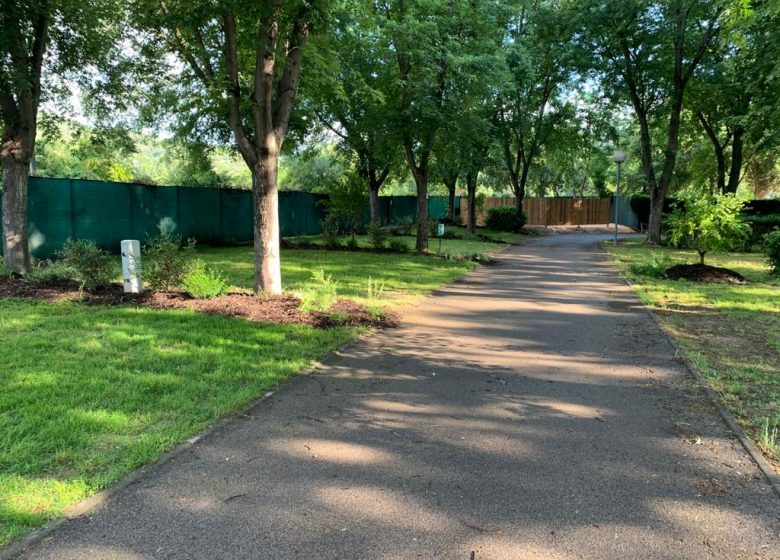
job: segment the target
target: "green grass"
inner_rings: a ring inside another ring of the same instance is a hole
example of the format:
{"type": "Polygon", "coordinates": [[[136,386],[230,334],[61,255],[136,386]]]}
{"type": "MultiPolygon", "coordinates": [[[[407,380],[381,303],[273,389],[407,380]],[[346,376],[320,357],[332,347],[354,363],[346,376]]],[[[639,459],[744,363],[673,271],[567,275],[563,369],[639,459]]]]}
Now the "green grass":
{"type": "Polygon", "coordinates": [[[616,248],[608,244],[604,245],[631,280],[640,296],[658,317],[750,435],[771,459],[780,463],[780,441],[777,436],[777,429],[780,424],[780,276],[771,274],[765,258],[762,254],[719,253],[706,256],[706,264],[729,268],[740,273],[751,282],[745,285],[705,284],[652,277],[647,273],[655,268],[653,261],[698,262],[698,256],[692,251],[647,248],[637,239],[616,248]]]}
{"type": "MultiPolygon", "coordinates": [[[[0,298],[0,450],[0,546],[63,513],[67,507],[113,483],[131,471],[158,458],[168,448],[198,432],[221,417],[253,401],[266,390],[308,365],[311,361],[353,338],[358,329],[318,330],[302,325],[269,325],[187,311],[87,305],[76,302],[35,302],[0,298]]],[[[321,268],[338,283],[338,294],[377,305],[396,306],[412,302],[478,266],[474,263],[412,254],[386,254],[313,250],[284,250],[282,256],[285,291],[305,291],[314,271],[321,268]],[[369,283],[375,288],[369,299],[369,283]]],[[[252,248],[200,248],[196,255],[219,269],[233,286],[252,289],[252,248]]]]}
{"type": "MultiPolygon", "coordinates": [[[[451,282],[476,267],[475,263],[467,261],[452,261],[424,255],[408,254],[389,254],[361,252],[290,249],[282,251],[282,278],[285,291],[298,292],[305,290],[313,271],[321,268],[336,281],[339,296],[367,303],[369,281],[382,284],[384,289],[381,299],[372,303],[391,307],[411,303],[442,285],[451,282]]],[[[251,247],[218,248],[198,247],[196,251],[197,256],[223,273],[229,283],[238,288],[251,289],[253,285],[253,252],[251,247]]]]}

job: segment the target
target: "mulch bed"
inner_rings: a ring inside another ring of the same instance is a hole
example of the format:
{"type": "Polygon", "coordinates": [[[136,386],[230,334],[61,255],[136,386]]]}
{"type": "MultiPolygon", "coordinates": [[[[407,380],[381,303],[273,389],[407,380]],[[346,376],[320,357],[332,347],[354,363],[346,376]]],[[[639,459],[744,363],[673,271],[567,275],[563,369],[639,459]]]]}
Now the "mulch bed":
{"type": "Polygon", "coordinates": [[[666,269],[666,274],[667,278],[674,280],[684,279],[689,281],[715,283],[744,284],[748,283],[746,279],[738,273],[730,269],[699,264],[679,264],[666,269]]]}
{"type": "Polygon", "coordinates": [[[93,292],[80,292],[76,283],[36,284],[19,279],[1,278],[0,283],[0,298],[20,298],[45,301],[76,300],[93,305],[133,305],[157,309],[192,309],[204,313],[243,318],[249,321],[282,324],[304,324],[319,328],[330,328],[340,326],[397,327],[397,319],[385,313],[381,316],[371,315],[365,307],[351,300],[339,300],[326,312],[303,313],[299,308],[300,300],[292,295],[269,296],[261,297],[245,293],[233,293],[209,299],[195,299],[180,291],[162,292],[145,292],[141,294],[125,294],[121,285],[112,285],[105,289],[93,292]]]}

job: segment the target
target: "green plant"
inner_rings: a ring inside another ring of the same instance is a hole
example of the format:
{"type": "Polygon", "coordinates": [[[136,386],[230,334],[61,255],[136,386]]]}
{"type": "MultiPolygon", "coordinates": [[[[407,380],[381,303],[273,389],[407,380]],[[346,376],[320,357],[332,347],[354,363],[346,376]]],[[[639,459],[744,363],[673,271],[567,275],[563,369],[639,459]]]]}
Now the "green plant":
{"type": "Polygon", "coordinates": [[[339,238],[339,225],[337,217],[330,213],[326,215],[325,219],[321,221],[321,225],[323,244],[326,248],[337,248],[341,247],[341,242],[339,238]]]}
{"type": "Polygon", "coordinates": [[[763,239],[766,234],[770,233],[776,229],[780,229],[780,214],[768,214],[766,215],[746,215],[745,220],[750,226],[752,230],[752,235],[749,241],[749,250],[751,245],[763,245],[763,239]]]}
{"type": "Polygon", "coordinates": [[[407,216],[396,221],[389,229],[389,233],[394,236],[407,236],[411,235],[414,225],[414,221],[411,217],[407,216]]]}
{"type": "Polygon", "coordinates": [[[80,284],[80,288],[90,291],[109,286],[114,276],[114,272],[111,255],[106,251],[97,247],[94,242],[87,240],[78,240],[68,239],[59,254],[62,261],[72,272],[80,284]]]}
{"type": "Polygon", "coordinates": [[[359,249],[359,243],[357,238],[354,234],[347,239],[346,243],[346,247],[351,250],[355,250],[359,249]]]}
{"type": "Polygon", "coordinates": [[[514,232],[520,231],[527,222],[527,216],[524,211],[519,214],[514,206],[501,206],[503,207],[490,208],[487,213],[485,224],[488,229],[499,231],[514,232]]]}
{"type": "Polygon", "coordinates": [[[769,417],[764,419],[763,428],[760,433],[759,440],[759,446],[770,453],[774,450],[780,448],[780,429],[777,422],[771,422],[769,417]]]}
{"type": "Polygon", "coordinates": [[[24,280],[31,283],[38,284],[65,284],[71,282],[76,275],[74,271],[71,267],[61,260],[57,261],[44,260],[37,262],[25,276],[24,280]]]}
{"type": "Polygon", "coordinates": [[[301,310],[305,312],[318,311],[325,311],[332,307],[338,297],[338,284],[330,275],[326,275],[324,269],[320,268],[313,271],[309,282],[301,295],[301,310]]]}
{"type": "Polygon", "coordinates": [[[775,230],[763,236],[764,248],[769,263],[772,268],[773,273],[780,274],[780,230],[775,230]]]}
{"type": "Polygon", "coordinates": [[[385,292],[385,282],[376,280],[369,276],[367,284],[367,299],[370,301],[380,300],[385,292]]]}
{"type": "Polygon", "coordinates": [[[653,251],[650,255],[649,259],[629,263],[629,273],[636,276],[642,276],[652,278],[662,278],[666,277],[666,271],[676,263],[672,257],[665,253],[657,251],[653,251]]]}
{"type": "Polygon", "coordinates": [[[387,241],[388,234],[386,229],[378,222],[373,222],[368,227],[367,231],[371,245],[375,250],[380,250],[384,248],[387,241]]]}
{"type": "Polygon", "coordinates": [[[182,282],[182,288],[192,297],[198,299],[207,299],[226,294],[228,292],[229,286],[224,277],[219,272],[197,259],[191,265],[182,282]]]}
{"type": "Polygon", "coordinates": [[[325,187],[329,198],[324,202],[328,216],[336,220],[344,226],[348,232],[354,235],[362,225],[365,210],[368,205],[368,192],[362,179],[357,173],[349,172],[337,180],[333,181],[325,187]]]}
{"type": "Polygon", "coordinates": [[[716,251],[728,251],[743,247],[750,234],[750,226],[745,223],[741,211],[745,201],[731,194],[710,197],[690,198],[685,200],[684,207],[675,209],[667,218],[665,222],[669,232],[671,244],[676,247],[683,247],[695,249],[700,257],[700,264],[704,265],[704,257],[707,252],[716,251]]]}
{"type": "Polygon", "coordinates": [[[405,253],[409,251],[409,247],[407,243],[401,239],[394,239],[389,239],[388,245],[388,249],[393,252],[401,253],[405,253]]]}
{"type": "Polygon", "coordinates": [[[181,237],[162,231],[159,235],[149,238],[143,249],[142,265],[143,281],[153,290],[169,290],[177,288],[181,285],[188,270],[191,256],[195,243],[192,239],[183,244],[181,237]]]}

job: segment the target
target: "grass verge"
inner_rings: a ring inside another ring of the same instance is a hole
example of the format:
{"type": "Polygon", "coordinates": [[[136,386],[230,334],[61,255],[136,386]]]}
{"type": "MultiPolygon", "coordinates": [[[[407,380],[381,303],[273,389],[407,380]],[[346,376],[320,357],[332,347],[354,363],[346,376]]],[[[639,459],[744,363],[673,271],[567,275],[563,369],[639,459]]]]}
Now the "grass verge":
{"type": "MultiPolygon", "coordinates": [[[[360,330],[351,328],[320,330],[304,325],[271,325],[189,311],[89,305],[73,302],[40,302],[0,298],[0,387],[0,541],[0,546],[51,519],[61,516],[67,507],[117,481],[131,471],[157,459],[166,450],[234,410],[239,409],[324,354],[352,339],[360,330]]],[[[381,306],[408,304],[477,266],[470,261],[454,261],[413,254],[383,254],[312,250],[283,251],[283,278],[287,291],[305,290],[313,271],[321,268],[338,283],[338,295],[381,306]]],[[[217,267],[235,287],[252,288],[252,248],[198,248],[198,256],[217,267]]]]}
{"type": "Polygon", "coordinates": [[[768,458],[778,467],[780,462],[780,277],[771,274],[762,254],[730,253],[707,254],[707,264],[733,269],[750,281],[748,285],[710,284],[667,280],[660,276],[664,267],[673,264],[699,262],[695,252],[669,249],[648,248],[639,240],[631,240],[617,247],[605,243],[606,248],[633,284],[636,291],[719,395],[722,401],[768,458]]]}

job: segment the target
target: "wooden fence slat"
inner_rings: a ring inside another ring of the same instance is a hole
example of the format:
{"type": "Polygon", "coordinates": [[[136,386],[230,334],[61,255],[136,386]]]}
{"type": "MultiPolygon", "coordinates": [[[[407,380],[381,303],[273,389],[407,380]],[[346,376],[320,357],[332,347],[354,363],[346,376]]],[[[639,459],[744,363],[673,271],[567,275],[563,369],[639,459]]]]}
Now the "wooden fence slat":
{"type": "MultiPolygon", "coordinates": [[[[571,198],[542,198],[526,197],[523,202],[523,207],[528,216],[528,225],[594,225],[609,224],[611,220],[610,212],[611,204],[611,199],[607,198],[602,199],[588,198],[575,199],[571,198]]],[[[510,197],[484,199],[482,210],[477,210],[477,225],[483,226],[488,209],[504,206],[514,206],[515,199],[510,197]]],[[[468,213],[468,200],[464,197],[461,202],[461,221],[466,224],[468,213]]]]}

